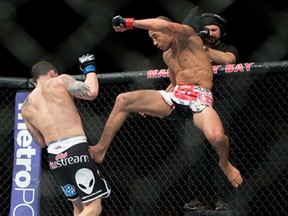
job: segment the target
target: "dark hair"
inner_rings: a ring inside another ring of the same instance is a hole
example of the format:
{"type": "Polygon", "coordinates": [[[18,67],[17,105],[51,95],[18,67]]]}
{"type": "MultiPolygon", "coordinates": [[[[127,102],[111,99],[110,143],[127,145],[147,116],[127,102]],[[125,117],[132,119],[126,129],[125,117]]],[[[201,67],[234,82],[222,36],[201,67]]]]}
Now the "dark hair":
{"type": "Polygon", "coordinates": [[[40,76],[45,75],[47,75],[50,70],[55,70],[53,71],[57,72],[57,69],[50,63],[46,61],[40,61],[38,62],[32,66],[31,75],[34,81],[36,82],[40,76]]]}
{"type": "Polygon", "coordinates": [[[226,20],[222,17],[216,14],[210,13],[203,13],[200,18],[200,25],[202,29],[207,25],[215,25],[219,26],[221,32],[221,36],[225,36],[227,32],[228,24],[226,20]]]}

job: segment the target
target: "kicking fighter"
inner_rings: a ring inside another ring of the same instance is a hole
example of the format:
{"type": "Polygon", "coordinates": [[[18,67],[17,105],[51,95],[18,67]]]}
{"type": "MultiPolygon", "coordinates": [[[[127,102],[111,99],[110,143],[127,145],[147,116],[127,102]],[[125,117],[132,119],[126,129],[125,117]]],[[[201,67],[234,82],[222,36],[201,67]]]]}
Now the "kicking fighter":
{"type": "Polygon", "coordinates": [[[213,108],[213,98],[211,90],[213,83],[213,75],[211,62],[209,57],[203,48],[203,43],[200,37],[196,33],[193,28],[187,25],[176,23],[165,17],[137,20],[133,18],[125,18],[117,16],[112,19],[112,25],[116,32],[122,32],[129,29],[137,28],[149,30],[148,31],[154,45],[163,51],[163,59],[168,68],[171,84],[167,87],[166,91],[148,90],[138,90],[119,94],[116,99],[113,109],[105,125],[103,133],[97,145],[93,146],[93,151],[94,157],[97,162],[102,162],[109,146],[113,138],[124,122],[130,112],[138,112],[160,117],[165,117],[169,115],[173,112],[177,112],[187,118],[193,117],[194,124],[201,130],[215,149],[219,157],[219,165],[226,176],[233,186],[237,188],[243,181],[239,170],[230,163],[229,158],[229,140],[224,131],[222,123],[217,113],[213,108]]]}

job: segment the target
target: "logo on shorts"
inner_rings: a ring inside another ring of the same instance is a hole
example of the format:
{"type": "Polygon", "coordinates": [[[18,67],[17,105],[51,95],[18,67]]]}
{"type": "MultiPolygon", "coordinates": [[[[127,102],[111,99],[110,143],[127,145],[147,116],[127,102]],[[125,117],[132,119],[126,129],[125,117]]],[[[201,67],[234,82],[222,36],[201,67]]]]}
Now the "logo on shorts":
{"type": "Polygon", "coordinates": [[[61,188],[66,197],[70,197],[75,195],[76,194],[75,187],[74,185],[68,184],[64,186],[61,186],[61,188]]]}
{"type": "Polygon", "coordinates": [[[64,167],[75,164],[81,163],[85,163],[89,162],[89,158],[88,155],[79,155],[69,157],[67,152],[63,153],[61,153],[56,156],[55,159],[57,160],[53,161],[49,161],[49,166],[51,170],[59,168],[64,167]]]}
{"type": "Polygon", "coordinates": [[[63,159],[67,157],[68,153],[67,155],[67,152],[63,153],[59,153],[55,158],[55,160],[63,159]]]}
{"type": "Polygon", "coordinates": [[[75,179],[78,187],[85,193],[87,194],[91,194],[94,188],[95,182],[95,178],[93,173],[90,169],[86,168],[82,168],[78,170],[75,175],[75,179]]]}

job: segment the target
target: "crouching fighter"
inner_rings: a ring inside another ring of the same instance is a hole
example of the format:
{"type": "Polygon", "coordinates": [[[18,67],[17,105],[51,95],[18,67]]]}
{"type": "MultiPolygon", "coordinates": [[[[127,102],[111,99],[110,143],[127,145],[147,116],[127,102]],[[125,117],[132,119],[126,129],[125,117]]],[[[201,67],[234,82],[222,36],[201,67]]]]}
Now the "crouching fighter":
{"type": "Polygon", "coordinates": [[[36,87],[28,96],[23,104],[21,111],[29,132],[40,147],[47,147],[49,164],[52,173],[57,181],[67,199],[73,203],[74,212],[74,216],[96,216],[100,215],[102,210],[101,199],[109,196],[110,190],[106,181],[100,174],[97,166],[90,153],[85,133],[82,124],[81,119],[74,102],[74,97],[86,100],[92,100],[97,97],[99,88],[96,72],[95,61],[94,55],[87,54],[79,58],[80,66],[85,75],[85,82],[75,80],[72,76],[65,74],[58,75],[56,68],[50,63],[46,61],[40,61],[32,67],[31,75],[35,82],[36,87]]]}

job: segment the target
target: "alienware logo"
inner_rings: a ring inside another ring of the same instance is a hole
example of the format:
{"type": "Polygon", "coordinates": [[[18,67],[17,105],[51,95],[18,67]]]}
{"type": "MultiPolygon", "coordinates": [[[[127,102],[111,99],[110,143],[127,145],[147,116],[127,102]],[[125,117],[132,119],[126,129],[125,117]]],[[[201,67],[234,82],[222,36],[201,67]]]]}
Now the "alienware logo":
{"type": "Polygon", "coordinates": [[[95,179],[93,173],[90,169],[86,168],[82,168],[78,170],[75,175],[75,179],[78,187],[84,192],[87,194],[91,194],[94,187],[95,181],[95,179]]]}

